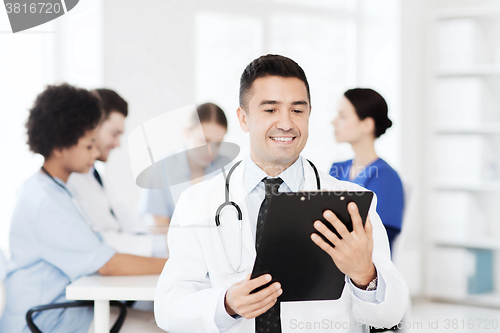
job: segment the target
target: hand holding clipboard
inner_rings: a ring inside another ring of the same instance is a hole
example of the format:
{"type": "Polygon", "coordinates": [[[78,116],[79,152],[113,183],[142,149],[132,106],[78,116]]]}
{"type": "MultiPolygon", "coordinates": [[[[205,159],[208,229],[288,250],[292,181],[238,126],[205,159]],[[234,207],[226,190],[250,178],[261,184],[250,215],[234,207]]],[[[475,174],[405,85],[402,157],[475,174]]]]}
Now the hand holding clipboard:
{"type": "MultiPolygon", "coordinates": [[[[255,278],[268,273],[272,276],[271,282],[280,282],[284,291],[278,301],[334,300],[340,298],[344,288],[346,274],[359,287],[363,287],[371,282],[375,276],[376,271],[371,260],[373,247],[370,222],[365,230],[363,225],[367,218],[373,195],[371,191],[348,191],[344,192],[322,191],[301,192],[276,194],[271,198],[251,278],[255,278]]],[[[255,293],[268,286],[265,285],[253,291],[255,293]]]]}
{"type": "Polygon", "coordinates": [[[324,218],[333,226],[341,238],[340,238],[319,220],[314,223],[314,228],[330,241],[335,246],[333,247],[325,241],[315,233],[311,234],[311,239],[332,258],[338,269],[351,278],[352,282],[361,289],[365,289],[368,284],[376,277],[376,271],[372,261],[373,243],[372,226],[368,216],[364,227],[356,203],[352,202],[348,206],[348,210],[351,216],[353,231],[349,232],[345,225],[339,220],[332,211],[328,210],[323,213],[324,218]]]}
{"type": "MultiPolygon", "coordinates": [[[[332,291],[324,294],[324,287],[326,283],[333,284],[343,282],[333,290],[334,295],[338,290],[342,291],[344,283],[344,273],[350,276],[352,280],[360,286],[364,277],[364,270],[370,271],[370,267],[362,265],[351,266],[353,260],[362,263],[369,257],[369,263],[374,270],[371,258],[373,243],[371,224],[367,218],[373,192],[365,192],[361,195],[353,197],[360,206],[359,211],[355,203],[352,209],[352,203],[347,210],[347,202],[342,203],[345,211],[336,210],[342,221],[330,211],[322,209],[324,222],[316,221],[313,228],[313,218],[309,223],[310,231],[316,231],[323,236],[314,236],[309,232],[304,234],[304,240],[318,250],[323,256],[323,262],[330,261],[330,273],[334,267],[334,276],[326,276],[327,280],[317,281],[317,285],[313,287],[312,294],[314,299],[331,299],[332,291]],[[337,246],[333,247],[321,238],[323,237],[337,246]],[[339,261],[340,269],[334,264],[335,260],[339,261]],[[339,233],[340,239],[330,228],[339,233]],[[363,227],[363,219],[366,219],[366,223],[363,227]],[[327,223],[331,226],[329,228],[323,223],[327,223]],[[354,230],[352,235],[348,229],[354,230]],[[353,274],[353,278],[348,274],[353,274]]],[[[225,297],[226,310],[231,315],[237,314],[247,319],[254,318],[265,312],[274,305],[284,292],[280,280],[269,274],[259,272],[259,268],[254,267],[251,279],[248,275],[246,279],[232,285],[228,290],[225,297]]],[[[295,277],[305,271],[296,265],[292,265],[295,270],[295,277]]],[[[289,206],[288,212],[292,217],[296,212],[292,211],[299,206],[289,206]]],[[[288,300],[293,299],[297,295],[291,295],[288,300]]],[[[284,195],[281,200],[287,200],[284,195]]],[[[274,217],[270,210],[271,219],[274,217]]],[[[281,229],[285,234],[287,230],[281,229]]],[[[262,247],[266,243],[260,243],[262,247]]],[[[268,237],[272,237],[268,232],[268,237]]],[[[256,266],[260,263],[256,262],[256,266]]]]}

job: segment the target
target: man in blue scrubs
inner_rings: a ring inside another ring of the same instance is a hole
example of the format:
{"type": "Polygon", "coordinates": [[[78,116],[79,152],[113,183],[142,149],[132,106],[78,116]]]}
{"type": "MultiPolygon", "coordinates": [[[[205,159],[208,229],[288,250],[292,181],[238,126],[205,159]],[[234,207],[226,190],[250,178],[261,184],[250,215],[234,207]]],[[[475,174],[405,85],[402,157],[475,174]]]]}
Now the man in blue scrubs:
{"type": "MultiPolygon", "coordinates": [[[[65,185],[72,172],[86,173],[93,165],[98,153],[95,143],[95,130],[102,117],[98,98],[86,90],[64,84],[59,86],[50,86],[38,96],[32,108],[26,125],[29,149],[44,156],[44,163],[42,169],[25,182],[12,217],[10,244],[12,258],[8,264],[5,284],[7,292],[7,302],[5,311],[0,321],[0,332],[29,332],[25,319],[28,309],[38,305],[66,302],[65,287],[77,278],[97,272],[104,275],[152,274],[161,272],[166,260],[115,253],[113,249],[104,243],[98,233],[93,232],[92,223],[85,218],[85,213],[72,197],[65,185]]],[[[93,308],[69,308],[39,312],[34,316],[34,323],[44,332],[87,332],[93,315],[93,308]]]]}

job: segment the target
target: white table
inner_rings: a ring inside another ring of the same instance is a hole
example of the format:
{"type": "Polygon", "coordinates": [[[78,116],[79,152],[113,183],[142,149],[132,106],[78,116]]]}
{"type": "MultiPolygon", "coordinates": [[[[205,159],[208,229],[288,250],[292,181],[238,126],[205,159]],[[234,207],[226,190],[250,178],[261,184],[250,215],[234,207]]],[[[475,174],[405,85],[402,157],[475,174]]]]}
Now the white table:
{"type": "Polygon", "coordinates": [[[154,301],[154,292],[160,275],[119,276],[112,276],[90,275],[78,279],[66,287],[66,298],[69,300],[94,300],[94,325],[95,333],[109,333],[110,327],[110,300],[123,300],[154,301]]]}

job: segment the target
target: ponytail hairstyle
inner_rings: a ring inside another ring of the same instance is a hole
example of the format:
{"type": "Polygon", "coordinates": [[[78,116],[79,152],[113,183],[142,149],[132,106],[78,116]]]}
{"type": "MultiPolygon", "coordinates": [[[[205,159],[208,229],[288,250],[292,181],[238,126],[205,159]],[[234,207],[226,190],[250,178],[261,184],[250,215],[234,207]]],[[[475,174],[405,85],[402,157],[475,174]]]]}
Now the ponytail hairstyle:
{"type": "Polygon", "coordinates": [[[375,138],[378,138],[386,132],[386,130],[392,126],[392,122],[388,117],[388,107],[386,101],[380,94],[373,90],[368,88],[356,88],[345,91],[344,95],[351,103],[354,107],[357,115],[360,120],[363,120],[369,117],[373,119],[375,124],[375,130],[374,132],[375,138]]]}

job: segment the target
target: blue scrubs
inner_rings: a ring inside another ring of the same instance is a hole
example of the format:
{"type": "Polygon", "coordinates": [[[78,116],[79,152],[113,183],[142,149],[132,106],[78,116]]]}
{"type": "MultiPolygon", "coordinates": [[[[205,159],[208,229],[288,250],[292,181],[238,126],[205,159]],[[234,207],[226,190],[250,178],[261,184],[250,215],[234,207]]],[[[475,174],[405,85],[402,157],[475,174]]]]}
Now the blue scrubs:
{"type": "Polygon", "coordinates": [[[330,175],[340,180],[353,182],[366,188],[376,193],[378,200],[377,207],[377,211],[386,229],[391,247],[394,240],[401,230],[404,205],[404,195],[402,183],[396,171],[384,160],[379,158],[367,167],[354,179],[350,181],[349,176],[353,160],[336,163],[333,164],[330,171],[330,175]]]}
{"type": "MultiPolygon", "coordinates": [[[[7,266],[7,276],[5,281],[7,301],[5,312],[0,320],[0,332],[29,333],[25,318],[28,309],[38,305],[65,302],[65,287],[79,277],[95,273],[114,256],[115,251],[103,243],[98,235],[94,233],[84,220],[66,192],[45,174],[39,172],[25,182],[11,220],[10,245],[12,257],[7,266]]],[[[34,322],[42,332],[71,332],[86,333],[93,318],[93,309],[89,307],[51,310],[40,312],[35,315],[34,322]]]]}
{"type": "Polygon", "coordinates": [[[142,212],[150,214],[165,217],[171,218],[173,214],[175,206],[173,198],[169,188],[163,189],[149,189],[145,191],[144,196],[142,200],[142,212]]]}

